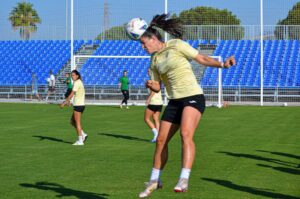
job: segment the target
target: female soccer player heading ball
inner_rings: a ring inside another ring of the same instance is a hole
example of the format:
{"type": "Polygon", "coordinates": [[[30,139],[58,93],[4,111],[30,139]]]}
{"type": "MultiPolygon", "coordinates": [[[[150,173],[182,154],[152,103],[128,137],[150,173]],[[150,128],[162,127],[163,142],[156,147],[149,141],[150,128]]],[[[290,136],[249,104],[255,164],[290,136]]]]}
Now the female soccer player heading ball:
{"type": "Polygon", "coordinates": [[[140,198],[148,197],[152,191],[162,187],[160,179],[160,175],[168,159],[168,143],[180,127],[180,131],[182,144],[182,168],[179,180],[174,189],[175,192],[185,192],[188,188],[188,182],[195,156],[195,145],[193,139],[194,133],[203,114],[205,109],[205,100],[203,92],[196,79],[189,61],[192,59],[201,64],[218,68],[228,68],[236,63],[234,56],[230,57],[224,62],[220,62],[201,54],[187,43],[180,39],[183,33],[182,28],[182,24],[176,19],[169,19],[167,14],[162,14],[154,17],[149,26],[139,39],[143,47],[148,53],[152,55],[150,68],[152,78],[146,82],[146,87],[155,92],[159,92],[161,81],[166,88],[169,102],[163,114],[156,144],[152,172],[148,183],[145,190],[139,194],[140,198]],[[164,42],[157,28],[161,29],[177,38],[164,42]]]}

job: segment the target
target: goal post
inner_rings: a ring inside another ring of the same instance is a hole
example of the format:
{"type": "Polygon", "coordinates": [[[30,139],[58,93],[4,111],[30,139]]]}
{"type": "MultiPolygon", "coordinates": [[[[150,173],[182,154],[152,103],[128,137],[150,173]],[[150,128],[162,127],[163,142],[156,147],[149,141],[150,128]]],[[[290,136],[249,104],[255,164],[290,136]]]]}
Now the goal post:
{"type": "MultiPolygon", "coordinates": [[[[82,74],[86,89],[87,104],[114,105],[118,105],[122,100],[122,95],[118,86],[118,79],[121,77],[124,70],[128,70],[129,86],[129,90],[130,96],[129,101],[129,105],[145,105],[145,101],[148,95],[148,90],[145,88],[144,83],[148,78],[147,72],[150,65],[150,56],[139,56],[117,55],[74,55],[74,67],[79,70],[82,74]],[[92,76],[96,74],[96,79],[92,76]]],[[[213,93],[213,95],[218,95],[216,99],[214,98],[213,104],[220,108],[222,107],[222,69],[218,69],[218,74],[217,93],[213,93]]],[[[164,89],[162,92],[165,106],[167,104],[167,100],[164,89]]],[[[210,56],[213,58],[221,62],[222,58],[219,56],[210,56]]],[[[202,77],[197,77],[200,87],[202,77]]]]}

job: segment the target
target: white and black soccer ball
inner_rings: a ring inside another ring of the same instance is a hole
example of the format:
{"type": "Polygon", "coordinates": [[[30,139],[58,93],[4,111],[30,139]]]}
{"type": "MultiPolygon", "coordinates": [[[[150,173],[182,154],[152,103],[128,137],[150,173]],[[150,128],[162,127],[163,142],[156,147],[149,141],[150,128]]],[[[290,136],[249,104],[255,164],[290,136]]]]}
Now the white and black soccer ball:
{"type": "Polygon", "coordinates": [[[141,37],[148,27],[148,25],[146,21],[141,18],[132,18],[127,24],[125,28],[126,28],[126,32],[130,38],[134,40],[138,40],[141,37]]]}

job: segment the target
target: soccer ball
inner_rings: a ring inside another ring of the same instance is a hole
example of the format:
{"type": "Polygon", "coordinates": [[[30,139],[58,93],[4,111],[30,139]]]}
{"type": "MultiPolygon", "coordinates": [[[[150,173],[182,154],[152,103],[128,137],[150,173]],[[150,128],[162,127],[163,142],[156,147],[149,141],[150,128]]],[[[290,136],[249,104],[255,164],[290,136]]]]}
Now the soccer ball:
{"type": "Polygon", "coordinates": [[[127,24],[125,28],[126,28],[126,32],[130,38],[134,40],[138,40],[146,30],[148,27],[148,25],[145,20],[144,20],[140,18],[132,18],[127,24]]]}

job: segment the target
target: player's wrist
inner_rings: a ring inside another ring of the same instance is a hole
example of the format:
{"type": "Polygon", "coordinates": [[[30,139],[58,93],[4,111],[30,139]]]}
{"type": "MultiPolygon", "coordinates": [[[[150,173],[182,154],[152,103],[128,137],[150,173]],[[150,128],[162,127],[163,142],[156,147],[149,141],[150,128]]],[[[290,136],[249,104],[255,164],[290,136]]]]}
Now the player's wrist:
{"type": "Polygon", "coordinates": [[[220,68],[224,68],[224,62],[220,62],[220,68]]]}

